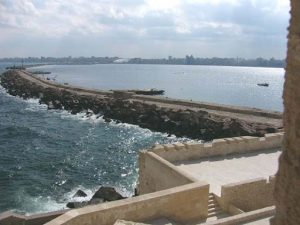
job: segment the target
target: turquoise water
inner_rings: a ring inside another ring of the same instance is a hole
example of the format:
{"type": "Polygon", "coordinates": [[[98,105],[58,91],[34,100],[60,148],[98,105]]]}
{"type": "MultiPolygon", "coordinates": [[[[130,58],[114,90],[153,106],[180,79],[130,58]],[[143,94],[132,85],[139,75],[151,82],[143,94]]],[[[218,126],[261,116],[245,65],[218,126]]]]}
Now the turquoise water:
{"type": "MultiPolygon", "coordinates": [[[[4,89],[0,89],[0,212],[10,210],[29,214],[62,209],[68,201],[73,200],[72,196],[79,187],[89,194],[88,199],[100,185],[109,185],[114,186],[121,192],[126,195],[132,194],[137,181],[137,164],[138,152],[142,149],[148,148],[156,143],[168,143],[184,140],[128,124],[105,123],[100,114],[88,118],[83,114],[72,115],[65,111],[54,110],[48,111],[46,105],[39,105],[37,100],[31,99],[26,101],[16,97],[9,96],[4,89]]],[[[173,97],[238,105],[244,105],[270,109],[282,110],[281,101],[283,78],[283,70],[267,68],[250,68],[150,65],[91,65],[89,66],[46,66],[39,68],[53,72],[50,76],[57,76],[57,80],[61,82],[67,82],[77,85],[95,88],[107,89],[150,88],[154,87],[165,89],[167,96],[173,97]],[[257,87],[258,82],[270,82],[270,88],[257,87]]],[[[2,71],[7,64],[1,63],[0,67],[2,71]]]]}
{"type": "Polygon", "coordinates": [[[282,94],[284,78],[284,69],[280,68],[239,67],[221,66],[197,66],[175,65],[156,65],[106,64],[107,65],[100,64],[98,65],[51,65],[32,69],[33,70],[44,70],[52,72],[51,77],[55,77],[58,82],[67,82],[75,85],[105,90],[114,89],[134,89],[138,88],[143,89],[158,88],[166,91],[165,95],[169,97],[200,101],[212,102],[233,105],[246,106],[272,110],[282,111],[282,94]],[[257,83],[265,83],[269,83],[269,87],[262,87],[257,85],[257,83]]]}

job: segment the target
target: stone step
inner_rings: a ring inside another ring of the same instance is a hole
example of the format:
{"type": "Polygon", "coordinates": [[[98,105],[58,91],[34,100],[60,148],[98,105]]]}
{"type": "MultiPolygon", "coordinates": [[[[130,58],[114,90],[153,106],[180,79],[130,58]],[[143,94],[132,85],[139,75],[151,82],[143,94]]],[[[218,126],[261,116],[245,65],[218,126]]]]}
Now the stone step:
{"type": "Polygon", "coordinates": [[[211,208],[208,209],[208,213],[214,212],[217,211],[222,211],[222,209],[218,206],[211,208]]]}
{"type": "Polygon", "coordinates": [[[214,199],[215,198],[214,194],[209,194],[208,197],[210,199],[214,199]]]}
{"type": "Polygon", "coordinates": [[[208,201],[208,204],[216,204],[218,202],[214,199],[212,199],[208,201]]]}
{"type": "Polygon", "coordinates": [[[208,208],[212,208],[218,206],[218,204],[214,203],[209,203],[208,206],[208,208]]]}
{"type": "Polygon", "coordinates": [[[211,193],[209,193],[208,200],[209,198],[208,203],[208,218],[211,217],[213,217],[218,216],[218,215],[223,213],[222,209],[221,208],[215,198],[215,195],[211,193]]]}
{"type": "Polygon", "coordinates": [[[216,211],[209,212],[207,217],[213,217],[221,214],[224,212],[221,210],[214,210],[216,211]]]}

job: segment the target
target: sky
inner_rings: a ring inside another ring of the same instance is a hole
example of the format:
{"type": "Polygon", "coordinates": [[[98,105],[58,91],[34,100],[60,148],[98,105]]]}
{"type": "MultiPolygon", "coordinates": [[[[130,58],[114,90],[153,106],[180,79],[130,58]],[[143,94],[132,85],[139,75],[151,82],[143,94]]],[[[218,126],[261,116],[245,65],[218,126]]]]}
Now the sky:
{"type": "Polygon", "coordinates": [[[149,58],[184,57],[191,54],[197,57],[235,57],[254,58],[258,57],[284,59],[286,54],[287,33],[290,5],[288,0],[0,0],[0,57],[38,57],[45,56],[60,57],[71,56],[75,57],[82,56],[116,56],[126,58],[138,57],[149,58]]]}

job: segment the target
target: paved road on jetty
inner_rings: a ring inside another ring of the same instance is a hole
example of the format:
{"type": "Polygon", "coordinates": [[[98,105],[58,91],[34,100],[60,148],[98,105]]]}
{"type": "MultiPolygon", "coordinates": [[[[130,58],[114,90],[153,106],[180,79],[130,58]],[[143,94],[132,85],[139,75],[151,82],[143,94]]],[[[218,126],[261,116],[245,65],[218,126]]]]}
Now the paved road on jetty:
{"type": "MultiPolygon", "coordinates": [[[[215,103],[194,102],[167,98],[147,96],[141,95],[133,95],[127,100],[132,101],[139,101],[150,105],[154,104],[157,106],[171,109],[180,110],[178,109],[184,110],[188,109],[194,111],[198,111],[200,110],[208,112],[210,114],[225,117],[240,119],[249,122],[253,122],[273,125],[277,127],[282,127],[282,114],[279,112],[269,111],[252,108],[233,106],[215,104],[215,103]]],[[[112,96],[114,92],[110,91],[105,91],[89,89],[67,85],[60,84],[37,77],[25,71],[18,71],[19,75],[26,79],[31,81],[46,88],[48,87],[55,88],[63,90],[64,89],[79,95],[91,96],[96,97],[103,98],[106,96],[112,96]]]]}

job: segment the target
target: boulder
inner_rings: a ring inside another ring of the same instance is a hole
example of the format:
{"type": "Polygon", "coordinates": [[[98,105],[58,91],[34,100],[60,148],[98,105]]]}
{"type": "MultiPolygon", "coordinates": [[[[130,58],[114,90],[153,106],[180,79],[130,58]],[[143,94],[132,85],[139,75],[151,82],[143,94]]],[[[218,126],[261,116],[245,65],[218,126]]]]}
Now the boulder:
{"type": "Polygon", "coordinates": [[[73,196],[73,198],[78,197],[86,197],[87,195],[85,192],[79,189],[73,196]]]}
{"type": "Polygon", "coordinates": [[[80,202],[68,202],[66,206],[69,208],[73,209],[75,208],[79,208],[89,205],[89,202],[87,201],[84,201],[80,202]]]}
{"type": "Polygon", "coordinates": [[[99,204],[104,202],[104,200],[100,198],[93,198],[89,201],[89,205],[99,204]]]}
{"type": "Polygon", "coordinates": [[[105,201],[113,201],[118,200],[126,198],[124,197],[120,194],[112,187],[100,187],[97,192],[93,195],[92,199],[99,198],[104,200],[105,201]]]}

